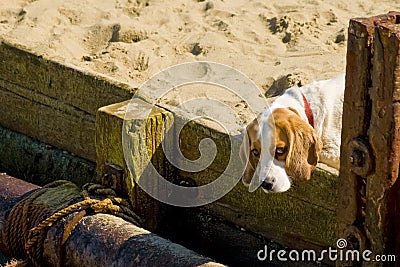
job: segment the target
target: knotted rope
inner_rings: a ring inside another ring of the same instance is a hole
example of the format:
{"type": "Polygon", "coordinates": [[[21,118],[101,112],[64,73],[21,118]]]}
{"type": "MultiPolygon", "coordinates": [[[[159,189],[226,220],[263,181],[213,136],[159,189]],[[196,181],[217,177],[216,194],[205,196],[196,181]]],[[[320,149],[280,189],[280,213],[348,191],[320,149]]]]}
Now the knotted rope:
{"type": "Polygon", "coordinates": [[[62,247],[75,227],[84,216],[95,213],[108,213],[122,218],[136,225],[140,225],[140,219],[136,214],[131,211],[129,203],[121,198],[117,197],[115,192],[111,189],[97,184],[87,184],[83,186],[82,190],[72,183],[68,181],[61,180],[56,181],[36,190],[24,198],[15,205],[8,214],[6,223],[0,237],[7,250],[8,254],[16,258],[24,259],[19,266],[42,266],[43,246],[49,228],[61,219],[68,217],[69,221],[64,228],[62,237],[60,237],[60,243],[62,247]],[[73,214],[72,218],[69,218],[71,214],[73,214]]]}

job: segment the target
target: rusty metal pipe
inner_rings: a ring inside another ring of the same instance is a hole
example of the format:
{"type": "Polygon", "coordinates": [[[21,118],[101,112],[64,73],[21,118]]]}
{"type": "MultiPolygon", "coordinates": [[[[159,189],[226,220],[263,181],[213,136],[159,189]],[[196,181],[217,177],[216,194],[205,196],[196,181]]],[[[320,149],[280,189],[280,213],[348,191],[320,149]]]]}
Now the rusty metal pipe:
{"type": "MultiPolygon", "coordinates": [[[[63,230],[61,228],[63,221],[59,222],[49,229],[44,245],[44,249],[43,258],[46,266],[121,266],[125,267],[130,266],[216,266],[214,267],[224,266],[198,254],[180,245],[173,243],[150,232],[125,221],[121,218],[106,214],[97,214],[84,217],[77,225],[67,240],[60,247],[60,241],[63,230]]],[[[5,210],[9,208],[11,203],[24,194],[39,187],[4,174],[0,174],[0,234],[3,229],[6,218],[6,214],[5,210]]],[[[3,245],[0,238],[0,250],[3,245]]]]}

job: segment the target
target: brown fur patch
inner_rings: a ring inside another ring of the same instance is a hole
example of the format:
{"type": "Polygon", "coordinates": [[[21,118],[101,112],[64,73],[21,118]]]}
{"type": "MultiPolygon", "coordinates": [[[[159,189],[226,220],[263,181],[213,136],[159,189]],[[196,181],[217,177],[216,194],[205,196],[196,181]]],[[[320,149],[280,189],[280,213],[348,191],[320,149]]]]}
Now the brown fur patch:
{"type": "MultiPolygon", "coordinates": [[[[271,113],[275,124],[275,147],[285,150],[283,154],[278,154],[274,151],[271,151],[277,160],[285,162],[285,168],[287,175],[294,179],[303,180],[309,180],[318,162],[320,152],[322,148],[322,142],[316,134],[314,130],[306,121],[302,120],[300,116],[296,110],[291,108],[278,108],[271,113]]],[[[242,178],[244,183],[249,184],[255,171],[260,157],[255,157],[251,150],[256,150],[261,155],[261,142],[259,139],[259,126],[256,118],[247,127],[240,151],[240,155],[243,162],[246,162],[245,170],[242,178]]]]}
{"type": "MultiPolygon", "coordinates": [[[[274,119],[276,131],[276,147],[286,147],[287,153],[285,159],[285,168],[287,175],[295,179],[306,180],[311,179],[311,175],[314,170],[319,158],[319,154],[322,148],[322,143],[311,126],[308,123],[301,119],[297,112],[291,109],[283,108],[275,109],[272,114],[274,119]]],[[[278,159],[283,161],[283,158],[278,159]]]]}

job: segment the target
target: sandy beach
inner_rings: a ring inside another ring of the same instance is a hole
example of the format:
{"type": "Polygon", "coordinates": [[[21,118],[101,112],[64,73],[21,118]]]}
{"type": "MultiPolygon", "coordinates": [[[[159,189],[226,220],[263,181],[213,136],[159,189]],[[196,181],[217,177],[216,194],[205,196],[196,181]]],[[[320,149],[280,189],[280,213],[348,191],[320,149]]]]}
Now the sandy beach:
{"type": "MultiPolygon", "coordinates": [[[[371,0],[350,2],[342,0],[327,2],[322,0],[280,1],[245,1],[201,0],[179,1],[141,0],[74,1],[52,0],[2,0],[0,11],[0,38],[23,47],[46,58],[87,71],[97,73],[137,88],[157,73],[176,64],[200,61],[210,61],[227,65],[245,74],[262,92],[256,95],[276,96],[292,85],[300,86],[315,80],[329,79],[345,71],[347,29],[350,18],[367,17],[400,10],[400,2],[386,0],[376,3],[371,0]]],[[[233,94],[205,86],[196,86],[185,92],[178,90],[162,99],[167,106],[175,106],[192,98],[204,97],[220,101],[228,106],[238,115],[234,121],[232,134],[238,133],[243,126],[253,119],[257,112],[251,111],[247,103],[233,94]]],[[[221,109],[211,112],[220,116],[213,118],[223,124],[229,124],[233,121],[221,109]]],[[[193,106],[185,111],[202,116],[206,115],[202,107],[193,106]]]]}
{"type": "Polygon", "coordinates": [[[48,58],[98,72],[137,87],[147,79],[159,71],[178,63],[206,60],[224,64],[234,67],[248,76],[268,95],[272,95],[281,89],[296,84],[304,84],[311,81],[329,78],[345,70],[346,39],[349,18],[377,15],[393,10],[400,10],[400,3],[390,0],[377,2],[370,0],[347,1],[339,0],[327,2],[321,0],[281,1],[243,1],[201,0],[179,1],[141,0],[74,1],[52,0],[2,0],[0,11],[0,34],[1,38],[18,42],[27,48],[48,58]]]}
{"type": "MultiPolygon", "coordinates": [[[[373,0],[335,0],[331,1],[315,0],[270,0],[182,0],[172,1],[150,0],[107,0],[103,1],[85,0],[0,0],[0,41],[16,44],[26,50],[43,57],[43,61],[51,60],[92,73],[97,73],[93,80],[102,82],[100,75],[130,86],[113,87],[108,91],[99,91],[99,83],[82,83],[69,85],[69,91],[65,89],[65,79],[58,83],[57,91],[53,90],[52,83],[43,79],[33,85],[29,75],[19,76],[11,68],[8,77],[17,77],[18,81],[4,81],[21,89],[19,94],[5,99],[13,99],[19,103],[32,103],[24,114],[34,114],[26,131],[18,130],[22,122],[28,122],[31,117],[19,114],[8,117],[9,125],[17,125],[16,130],[24,134],[38,133],[35,137],[41,142],[63,149],[89,160],[99,159],[95,145],[95,134],[108,141],[112,133],[102,133],[109,125],[116,126],[122,119],[104,110],[101,124],[96,121],[97,108],[109,105],[111,101],[97,105],[100,101],[93,101],[86,105],[81,99],[102,99],[106,92],[113,96],[120,91],[124,93],[116,102],[120,102],[130,95],[123,89],[138,88],[156,74],[174,65],[188,62],[209,61],[226,65],[246,75],[260,89],[255,96],[275,97],[285,89],[294,85],[300,86],[316,80],[330,79],[346,70],[347,27],[351,18],[372,16],[400,10],[400,1],[392,0],[377,1],[373,0]],[[38,91],[36,101],[24,97],[29,90],[38,91]],[[43,84],[47,85],[45,93],[36,89],[43,84]],[[49,128],[39,128],[45,124],[48,113],[49,128]],[[75,94],[75,87],[87,94],[75,94]],[[60,118],[67,118],[66,123],[58,123],[60,118]],[[69,146],[76,138],[78,146],[69,146]],[[65,91],[64,99],[56,98],[65,91]],[[41,132],[53,134],[48,138],[41,132]],[[78,152],[67,150],[71,147],[78,152]],[[17,84],[22,79],[25,83],[17,84]]],[[[284,231],[295,237],[297,243],[304,233],[308,239],[303,244],[317,244],[331,241],[336,229],[336,198],[337,194],[334,179],[322,170],[317,181],[309,187],[305,186],[282,200],[267,202],[264,196],[257,198],[249,194],[249,199],[269,204],[268,208],[254,208],[254,213],[246,213],[253,208],[252,203],[243,203],[241,191],[236,191],[234,196],[218,208],[230,207],[227,217],[245,229],[264,234],[284,231]],[[296,203],[286,208],[294,211],[286,212],[279,203],[296,203]],[[247,228],[247,223],[255,221],[261,225],[252,224],[247,228]],[[282,223],[270,223],[270,218],[282,223]],[[317,225],[316,230],[307,228],[317,225]],[[308,190],[314,185],[315,191],[308,190]]],[[[234,94],[214,85],[195,84],[186,86],[191,90],[184,90],[178,86],[174,92],[160,100],[171,110],[180,105],[188,111],[198,115],[214,113],[215,125],[208,121],[204,123],[223,131],[227,125],[234,124],[231,133],[235,132],[239,136],[242,129],[256,114],[252,113],[250,105],[234,94]],[[190,100],[195,98],[216,99],[234,109],[238,116],[229,117],[222,107],[204,102],[204,105],[190,105],[190,100]]],[[[108,153],[122,155],[116,140],[108,153]]],[[[33,60],[27,68],[22,64],[23,74],[35,67],[33,60]]],[[[23,61],[12,55],[13,63],[5,66],[12,66],[23,61]]],[[[49,69],[43,64],[40,75],[46,76],[49,69]]],[[[277,233],[277,238],[286,238],[286,234],[277,233]]],[[[102,164],[110,162],[107,153],[102,164]]],[[[123,113],[130,108],[124,107],[117,111],[123,113]]],[[[7,63],[5,59],[0,57],[0,62],[7,63]]],[[[14,102],[9,103],[4,107],[9,108],[14,102]]],[[[3,109],[2,114],[7,114],[8,110],[3,109]]],[[[118,129],[118,139],[122,132],[118,129]]],[[[14,105],[23,108],[24,104],[14,105]]],[[[59,72],[53,72],[53,78],[59,72]]]]}

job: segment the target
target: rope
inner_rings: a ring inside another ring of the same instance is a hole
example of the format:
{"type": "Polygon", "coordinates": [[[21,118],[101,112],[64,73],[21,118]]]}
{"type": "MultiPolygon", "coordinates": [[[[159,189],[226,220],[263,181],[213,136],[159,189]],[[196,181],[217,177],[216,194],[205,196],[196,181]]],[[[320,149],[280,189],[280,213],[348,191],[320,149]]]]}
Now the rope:
{"type": "Polygon", "coordinates": [[[90,183],[83,186],[81,191],[75,184],[68,181],[60,180],[49,184],[35,191],[20,201],[11,209],[1,236],[3,243],[8,250],[8,254],[25,260],[21,262],[19,266],[41,266],[43,251],[43,245],[46,238],[48,229],[61,219],[73,214],[72,218],[68,224],[64,227],[64,232],[60,244],[63,246],[74,228],[85,215],[96,213],[108,213],[119,217],[136,225],[141,225],[141,220],[135,213],[131,211],[129,203],[125,200],[116,196],[114,190],[95,184],[90,183]]]}

